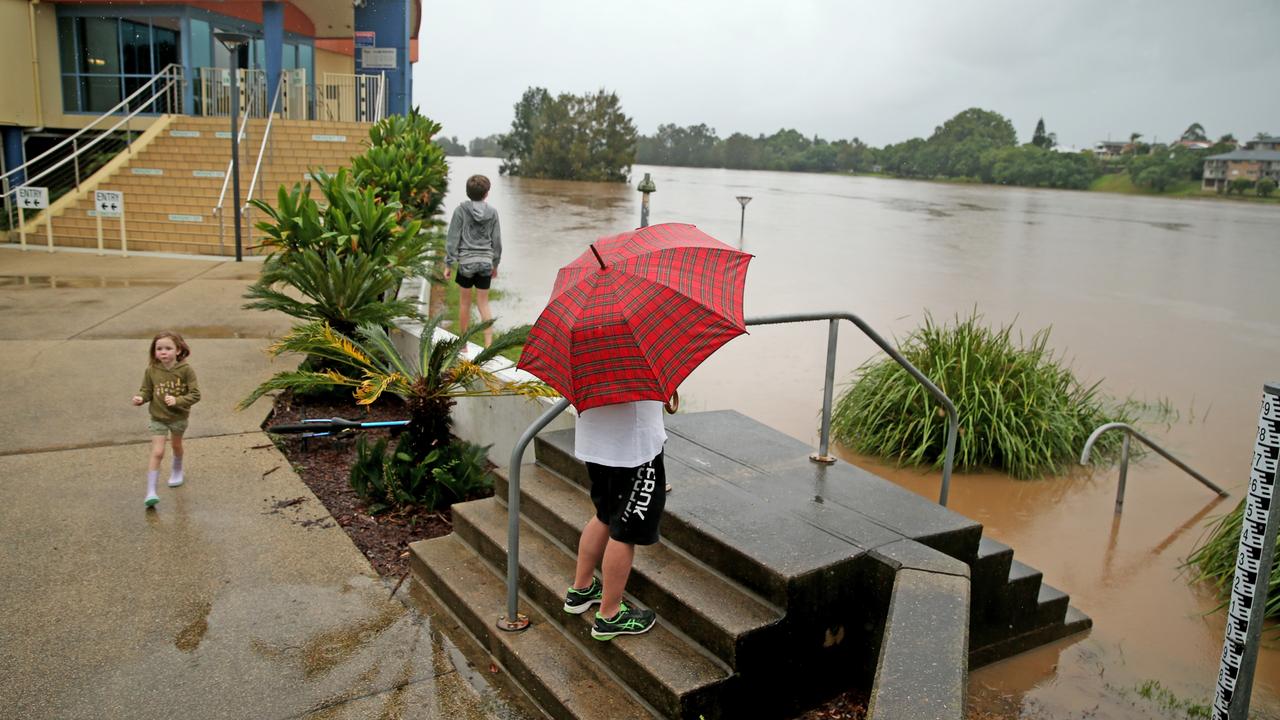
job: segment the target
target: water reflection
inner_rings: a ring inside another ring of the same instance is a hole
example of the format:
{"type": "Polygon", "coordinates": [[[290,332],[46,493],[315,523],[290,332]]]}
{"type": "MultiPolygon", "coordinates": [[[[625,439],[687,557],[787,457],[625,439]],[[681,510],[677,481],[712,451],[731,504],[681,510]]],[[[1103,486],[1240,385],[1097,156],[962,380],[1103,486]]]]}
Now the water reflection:
{"type": "MultiPolygon", "coordinates": [[[[1211,694],[1224,631],[1215,595],[1204,586],[1190,586],[1181,567],[1207,520],[1233,507],[1246,483],[1262,383],[1280,379],[1280,313],[1276,313],[1274,272],[1280,265],[1280,207],[834,176],[645,166],[659,188],[652,199],[651,222],[690,222],[719,239],[736,245],[741,210],[735,195],[754,196],[745,216],[744,249],[755,254],[745,291],[747,316],[827,310],[855,312],[885,337],[903,337],[921,323],[926,309],[940,321],[978,309],[992,325],[1012,323],[1026,336],[1051,326],[1050,344],[1081,378],[1113,396],[1166,400],[1184,419],[1152,433],[1168,450],[1235,494],[1227,504],[1157,457],[1131,465],[1123,520],[1114,520],[1115,469],[1027,483],[988,473],[957,474],[951,488],[951,507],[983,524],[987,534],[1015,548],[1017,559],[1036,567],[1096,623],[1087,639],[1035,651],[973,673],[974,704],[1001,697],[1033,717],[1069,717],[1099,709],[1096,717],[1131,717],[1134,705],[1119,692],[1154,679],[1185,699],[1202,701],[1211,694]]],[[[547,182],[498,177],[496,159],[454,157],[449,210],[462,198],[462,178],[479,171],[495,180],[491,200],[503,216],[504,252],[499,321],[510,324],[534,321],[548,298],[558,268],[580,254],[594,238],[630,229],[638,223],[640,198],[633,185],[547,182]]],[[[816,446],[825,359],[826,324],[754,327],[703,364],[680,388],[688,411],[732,408],[816,446]]],[[[835,448],[843,457],[933,500],[940,480],[934,472],[889,467],[835,448]]],[[[1253,705],[1264,712],[1280,706],[1280,652],[1269,646],[1259,659],[1253,705]]],[[[840,383],[877,348],[847,324],[841,329],[836,372],[840,383]]]]}

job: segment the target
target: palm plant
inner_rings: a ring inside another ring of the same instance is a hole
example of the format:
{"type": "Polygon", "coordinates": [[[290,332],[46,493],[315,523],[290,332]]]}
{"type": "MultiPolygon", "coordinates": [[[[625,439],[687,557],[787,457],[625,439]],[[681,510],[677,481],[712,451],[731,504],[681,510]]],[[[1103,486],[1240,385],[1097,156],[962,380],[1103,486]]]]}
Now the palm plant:
{"type": "Polygon", "coordinates": [[[409,416],[407,437],[400,447],[419,460],[450,442],[451,408],[458,397],[493,395],[555,396],[555,391],[541,382],[504,383],[482,366],[503,352],[523,345],[528,332],[528,325],[498,334],[491,344],[470,360],[461,355],[468,342],[482,335],[493,323],[489,320],[469,327],[459,338],[436,340],[435,332],[443,316],[436,316],[425,322],[415,354],[402,354],[384,328],[376,324],[361,324],[354,339],[319,321],[299,326],[268,348],[273,357],[285,353],[303,353],[323,359],[331,369],[320,371],[302,369],[280,372],[260,385],[238,405],[242,410],[272,390],[305,391],[333,387],[351,387],[359,404],[372,404],[387,391],[405,400],[409,416]]]}

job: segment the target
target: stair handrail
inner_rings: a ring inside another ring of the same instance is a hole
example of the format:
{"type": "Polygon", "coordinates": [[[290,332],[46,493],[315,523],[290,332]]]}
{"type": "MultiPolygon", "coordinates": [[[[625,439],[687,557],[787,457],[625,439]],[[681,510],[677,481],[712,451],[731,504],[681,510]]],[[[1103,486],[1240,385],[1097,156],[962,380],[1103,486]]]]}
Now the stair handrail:
{"type": "MultiPolygon", "coordinates": [[[[809,456],[812,461],[832,464],[836,459],[828,455],[831,412],[839,320],[849,320],[909,373],[945,408],[948,419],[947,439],[939,504],[945,508],[948,499],[958,424],[958,415],[953,403],[940,389],[857,315],[843,312],[816,312],[787,314],[747,318],[744,324],[749,326],[828,320],[828,343],[819,452],[809,456]]],[[[507,614],[498,619],[497,628],[514,633],[528,628],[529,619],[518,612],[520,470],[525,449],[537,434],[569,406],[569,399],[561,398],[528,427],[518,440],[511,453],[508,474],[508,501],[507,614]]]]}
{"type": "Polygon", "coordinates": [[[266,124],[245,202],[240,211],[243,215],[249,209],[249,201],[253,196],[261,169],[263,159],[270,136],[278,102],[281,96],[281,89],[284,85],[285,76],[282,72],[270,106],[266,124]]]}
{"type": "MultiPolygon", "coordinates": [[[[222,184],[217,203],[210,213],[217,216],[219,227],[219,249],[223,248],[225,239],[224,214],[225,195],[229,184],[232,178],[234,159],[229,159],[224,174],[224,180],[222,184]]],[[[246,103],[237,134],[237,143],[243,140],[247,131],[249,115],[254,105],[251,101],[246,103]]]]}
{"type": "Polygon", "coordinates": [[[1123,430],[1125,434],[1122,442],[1119,476],[1115,508],[1115,514],[1122,513],[1130,450],[1130,438],[1135,437],[1144,444],[1207,487],[1214,491],[1221,497],[1228,497],[1229,493],[1186,464],[1164,448],[1127,423],[1119,422],[1112,422],[1101,425],[1094,430],[1086,441],[1079,461],[1081,465],[1088,465],[1093,445],[1100,436],[1111,430],[1123,430]]]}
{"type": "Polygon", "coordinates": [[[182,83],[183,69],[181,65],[171,63],[160,71],[114,107],[95,118],[90,123],[39,155],[12,169],[0,174],[0,178],[11,182],[11,177],[43,159],[62,150],[69,144],[78,148],[54,165],[32,178],[27,178],[22,184],[13,188],[24,186],[43,177],[53,170],[73,160],[131,119],[167,92],[177,83],[182,83]],[[93,129],[104,119],[114,115],[123,108],[127,109],[132,101],[162,78],[167,78],[166,86],[152,93],[150,98],[108,130],[100,132],[98,136],[83,146],[77,145],[80,136],[93,129]]]}

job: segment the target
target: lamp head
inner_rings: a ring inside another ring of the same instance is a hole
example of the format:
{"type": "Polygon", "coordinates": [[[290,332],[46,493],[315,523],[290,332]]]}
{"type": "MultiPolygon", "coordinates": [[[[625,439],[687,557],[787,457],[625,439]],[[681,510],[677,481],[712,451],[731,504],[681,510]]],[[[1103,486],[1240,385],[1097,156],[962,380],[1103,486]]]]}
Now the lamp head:
{"type": "Polygon", "coordinates": [[[214,36],[227,50],[233,52],[243,45],[247,44],[251,38],[247,35],[238,33],[219,31],[214,31],[214,36]]]}

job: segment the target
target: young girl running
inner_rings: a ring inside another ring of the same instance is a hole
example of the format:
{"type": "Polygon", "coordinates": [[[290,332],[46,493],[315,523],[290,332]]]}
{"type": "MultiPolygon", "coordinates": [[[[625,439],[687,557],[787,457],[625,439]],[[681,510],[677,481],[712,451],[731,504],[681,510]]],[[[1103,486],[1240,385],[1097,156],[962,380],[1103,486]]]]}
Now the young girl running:
{"type": "Polygon", "coordinates": [[[164,457],[166,435],[171,438],[173,454],[172,471],[167,484],[170,488],[183,485],[183,436],[188,424],[189,409],[201,398],[195,373],[185,361],[191,351],[180,335],[174,332],[164,331],[154,337],[149,350],[149,363],[138,394],[131,400],[136,407],[149,402],[150,428],[152,438],[145,506],[152,509],[159,501],[156,488],[159,469],[164,457]]]}

